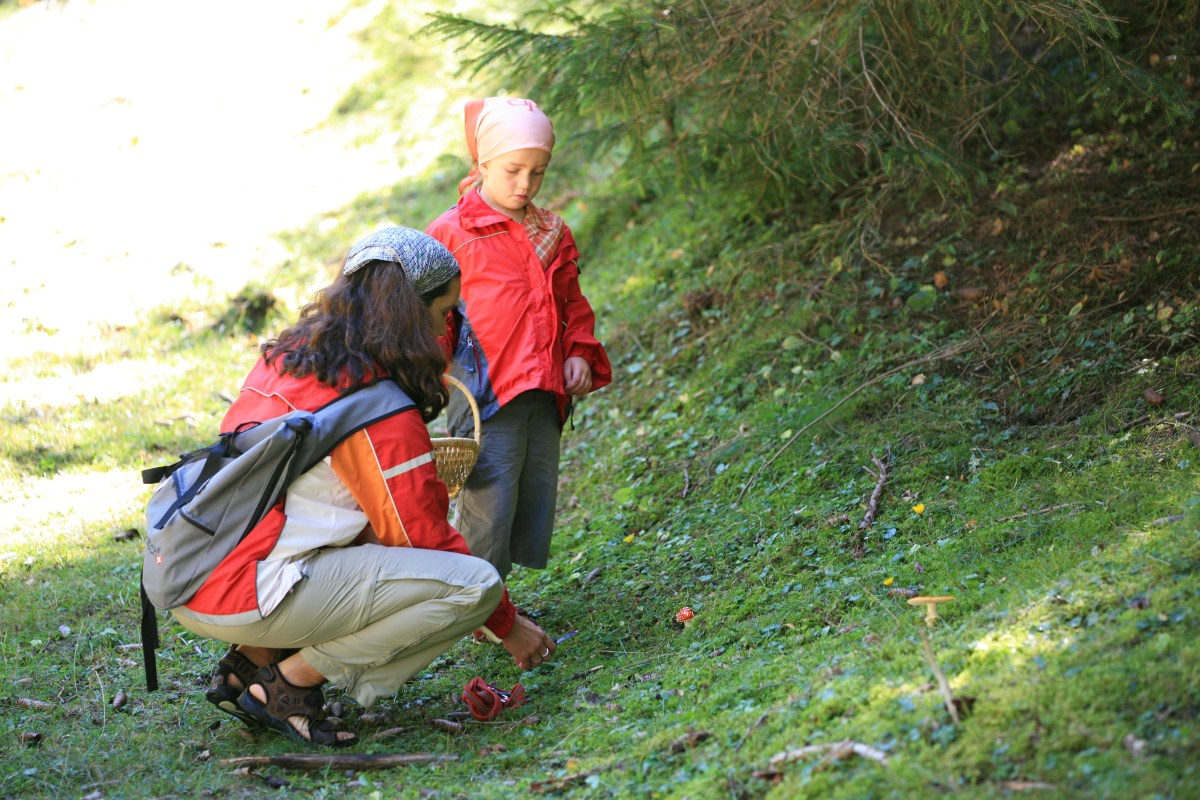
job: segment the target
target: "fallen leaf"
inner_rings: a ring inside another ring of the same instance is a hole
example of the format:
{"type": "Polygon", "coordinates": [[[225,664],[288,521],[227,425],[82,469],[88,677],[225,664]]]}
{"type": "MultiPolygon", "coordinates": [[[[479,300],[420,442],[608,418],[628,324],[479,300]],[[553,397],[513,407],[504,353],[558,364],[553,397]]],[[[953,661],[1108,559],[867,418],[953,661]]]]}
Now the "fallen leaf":
{"type": "Polygon", "coordinates": [[[1141,758],[1145,756],[1146,746],[1146,742],[1136,737],[1133,733],[1129,733],[1123,739],[1123,746],[1136,758],[1141,758]]]}
{"type": "Polygon", "coordinates": [[[693,748],[698,744],[710,738],[713,735],[707,731],[694,731],[686,734],[672,741],[669,747],[669,752],[674,753],[684,752],[684,750],[693,748]]]}

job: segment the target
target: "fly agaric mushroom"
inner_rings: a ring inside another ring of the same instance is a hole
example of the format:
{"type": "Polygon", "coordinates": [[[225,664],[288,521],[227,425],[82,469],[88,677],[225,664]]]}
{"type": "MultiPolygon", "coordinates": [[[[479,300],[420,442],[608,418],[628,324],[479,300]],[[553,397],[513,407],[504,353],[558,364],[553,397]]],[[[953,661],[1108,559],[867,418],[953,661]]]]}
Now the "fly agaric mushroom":
{"type": "Polygon", "coordinates": [[[937,608],[940,603],[947,602],[955,599],[951,596],[918,596],[907,600],[908,604],[914,606],[925,606],[925,621],[927,626],[932,627],[939,618],[937,608]]]}
{"type": "Polygon", "coordinates": [[[683,625],[685,628],[691,625],[696,613],[692,608],[685,606],[680,609],[675,616],[675,621],[683,625]]]}

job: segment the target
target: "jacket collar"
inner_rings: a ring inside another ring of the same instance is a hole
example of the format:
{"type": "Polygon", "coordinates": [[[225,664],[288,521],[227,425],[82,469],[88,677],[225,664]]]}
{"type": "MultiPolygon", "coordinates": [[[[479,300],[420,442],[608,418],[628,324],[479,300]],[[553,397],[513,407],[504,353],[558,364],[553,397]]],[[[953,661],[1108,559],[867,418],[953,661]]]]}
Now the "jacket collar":
{"type": "Polygon", "coordinates": [[[482,199],[478,189],[470,189],[458,200],[459,218],[461,223],[469,227],[483,227],[491,225],[513,222],[508,216],[501,213],[492,208],[482,199]]]}

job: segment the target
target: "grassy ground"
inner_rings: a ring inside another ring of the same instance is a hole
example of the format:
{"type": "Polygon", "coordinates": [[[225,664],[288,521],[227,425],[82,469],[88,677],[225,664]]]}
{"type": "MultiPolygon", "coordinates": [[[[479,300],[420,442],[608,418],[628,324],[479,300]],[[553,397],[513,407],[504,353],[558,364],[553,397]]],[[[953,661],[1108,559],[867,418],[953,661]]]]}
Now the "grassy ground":
{"type": "Polygon", "coordinates": [[[458,645],[394,698],[369,711],[345,702],[346,723],[371,739],[355,753],[429,753],[455,760],[379,771],[230,764],[231,759],[296,752],[281,738],[250,732],[205,704],[201,692],[223,646],[194,638],[162,616],[161,691],[145,693],[138,642],[137,574],[146,495],[136,473],[208,438],[264,336],[280,325],[357,234],[382,219],[425,218],[451,194],[455,173],[445,167],[357,200],[282,238],[291,256],[270,273],[275,309],[253,313],[262,284],[248,286],[241,299],[152,312],[91,342],[85,352],[41,349],[6,364],[0,439],[0,797],[511,797],[535,792],[583,798],[1004,797],[1192,797],[1200,793],[1200,617],[1196,569],[1200,551],[1200,370],[1196,195],[1200,152],[1193,134],[1113,124],[1080,133],[995,175],[997,191],[960,224],[937,212],[894,215],[876,265],[820,255],[825,228],[735,226],[702,197],[675,207],[568,198],[568,185],[547,184],[548,200],[562,199],[589,259],[583,278],[617,369],[617,383],[582,403],[565,445],[559,524],[550,568],[515,572],[510,591],[553,635],[579,629],[552,664],[520,675],[500,648],[458,645]],[[463,710],[458,694],[472,676],[526,688],[528,705],[453,733],[431,723],[463,710]],[[912,593],[953,596],[928,630],[905,599],[912,593]],[[684,604],[697,612],[688,628],[672,623],[684,604]]]}

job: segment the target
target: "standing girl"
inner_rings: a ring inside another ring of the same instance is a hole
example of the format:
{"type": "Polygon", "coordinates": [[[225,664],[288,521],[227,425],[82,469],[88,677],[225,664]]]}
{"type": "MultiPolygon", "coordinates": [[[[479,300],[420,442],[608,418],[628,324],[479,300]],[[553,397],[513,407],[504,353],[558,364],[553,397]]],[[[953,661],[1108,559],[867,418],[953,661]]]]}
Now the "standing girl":
{"type": "MultiPolygon", "coordinates": [[[[527,99],[489,98],[470,102],[465,109],[466,141],[474,166],[460,185],[460,201],[430,224],[426,231],[449,248],[461,266],[461,300],[449,319],[448,339],[454,354],[450,372],[470,388],[480,408],[482,445],[479,460],[459,497],[460,530],[474,554],[491,562],[504,578],[516,563],[533,569],[546,567],[556,507],[560,435],[574,399],[611,382],[611,367],[604,348],[594,335],[594,313],[579,287],[578,253],[573,236],[560,216],[532,204],[542,184],[555,141],[551,122],[535,103],[527,99]]],[[[468,435],[471,422],[464,399],[453,397],[448,412],[453,435],[468,435]]]]}

